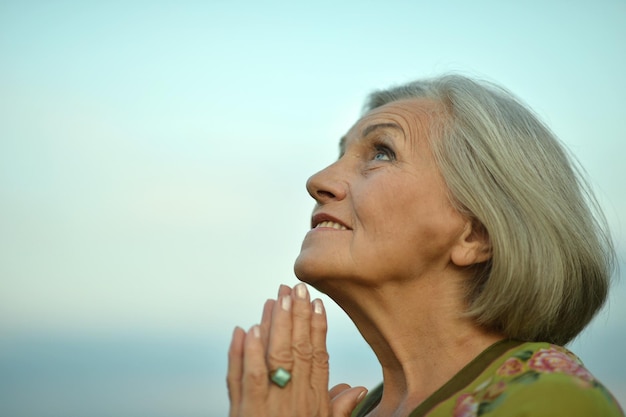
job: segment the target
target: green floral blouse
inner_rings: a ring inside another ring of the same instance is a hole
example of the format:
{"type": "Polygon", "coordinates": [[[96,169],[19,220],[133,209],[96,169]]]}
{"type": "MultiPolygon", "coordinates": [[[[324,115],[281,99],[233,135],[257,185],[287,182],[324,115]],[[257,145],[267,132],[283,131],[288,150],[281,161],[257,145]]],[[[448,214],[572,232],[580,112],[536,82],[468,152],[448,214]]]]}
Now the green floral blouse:
{"type": "MultiPolygon", "coordinates": [[[[583,366],[581,361],[566,348],[546,343],[526,343],[506,339],[493,345],[482,353],[411,413],[409,417],[554,417],[558,416],[579,417],[624,417],[623,412],[611,393],[583,366]]],[[[383,389],[381,385],[369,393],[353,413],[353,417],[363,417],[377,405],[381,398],[383,389]]]]}

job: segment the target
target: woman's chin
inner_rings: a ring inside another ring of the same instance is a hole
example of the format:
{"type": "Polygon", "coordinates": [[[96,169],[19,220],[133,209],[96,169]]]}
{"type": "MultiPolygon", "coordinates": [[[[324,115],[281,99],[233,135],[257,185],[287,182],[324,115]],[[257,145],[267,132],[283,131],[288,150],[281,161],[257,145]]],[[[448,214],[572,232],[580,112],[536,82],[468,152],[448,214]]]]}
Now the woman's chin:
{"type": "Polygon", "coordinates": [[[337,268],[335,268],[327,261],[321,262],[319,257],[308,256],[305,250],[296,259],[294,265],[294,273],[299,280],[308,284],[316,288],[324,282],[326,281],[333,280],[337,277],[337,268]]]}
{"type": "Polygon", "coordinates": [[[296,259],[294,265],[294,272],[297,278],[301,281],[312,285],[316,281],[316,277],[319,273],[319,268],[316,268],[313,262],[308,261],[301,253],[296,259]]]}

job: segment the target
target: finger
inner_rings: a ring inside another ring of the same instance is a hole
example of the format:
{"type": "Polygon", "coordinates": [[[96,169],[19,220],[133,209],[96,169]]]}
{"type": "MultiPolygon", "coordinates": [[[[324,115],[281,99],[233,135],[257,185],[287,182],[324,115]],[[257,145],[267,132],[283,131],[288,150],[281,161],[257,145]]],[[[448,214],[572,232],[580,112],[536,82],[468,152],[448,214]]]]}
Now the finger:
{"type": "Polygon", "coordinates": [[[243,371],[243,345],[245,337],[245,331],[239,327],[235,327],[228,353],[227,385],[230,404],[229,417],[236,417],[239,413],[239,407],[241,399],[241,383],[243,371]]]}
{"type": "Polygon", "coordinates": [[[341,383],[332,387],[329,391],[329,396],[332,401],[333,399],[344,391],[351,388],[351,386],[345,383],[341,383]]]}
{"type": "Polygon", "coordinates": [[[294,397],[296,404],[307,402],[315,406],[321,415],[327,415],[329,406],[327,394],[328,391],[327,384],[319,384],[314,385],[311,377],[313,354],[313,350],[311,340],[311,322],[312,310],[309,293],[305,284],[302,283],[295,286],[293,290],[294,299],[292,313],[293,322],[292,341],[292,349],[294,361],[293,368],[293,385],[294,397]]]}
{"type": "Polygon", "coordinates": [[[260,326],[253,326],[246,335],[244,342],[242,391],[242,399],[240,409],[242,415],[263,415],[262,410],[266,409],[265,399],[267,398],[268,384],[268,371],[265,360],[265,352],[261,341],[260,326]]]}
{"type": "Polygon", "coordinates": [[[278,295],[279,298],[285,295],[290,295],[292,291],[290,287],[286,285],[282,284],[279,286],[278,295]]]}
{"type": "Polygon", "coordinates": [[[333,398],[331,402],[332,417],[350,417],[356,407],[365,397],[367,393],[367,389],[363,387],[355,387],[344,390],[333,398]]]}
{"type": "Polygon", "coordinates": [[[293,359],[291,346],[292,320],[291,316],[292,302],[292,297],[289,295],[282,295],[274,305],[272,313],[267,354],[267,365],[270,370],[273,371],[281,367],[290,372],[293,370],[293,359]]]}
{"type": "MultiPolygon", "coordinates": [[[[272,309],[273,311],[275,300],[267,300],[263,309],[263,317],[261,320],[261,338],[263,341],[263,345],[267,348],[269,340],[269,333],[270,325],[272,318],[272,309]]],[[[287,295],[291,294],[291,288],[284,284],[280,284],[278,288],[278,298],[287,295]]]]}
{"type": "MultiPolygon", "coordinates": [[[[301,283],[294,287],[295,296],[293,300],[293,307],[292,316],[293,320],[292,341],[292,347],[294,360],[293,371],[294,375],[298,375],[298,378],[309,387],[310,385],[310,373],[311,373],[313,350],[311,340],[311,322],[312,310],[309,298],[309,293],[305,284],[301,283]]],[[[326,386],[323,391],[328,391],[326,386]]]]}
{"type": "Polygon", "coordinates": [[[322,392],[326,392],[328,388],[329,370],[329,356],[326,345],[327,325],[327,321],[324,307],[321,299],[315,299],[312,303],[311,331],[310,329],[312,351],[311,374],[311,381],[312,385],[322,392]]]}
{"type": "Polygon", "coordinates": [[[271,322],[271,316],[275,301],[268,298],[264,305],[260,326],[261,334],[261,340],[265,349],[267,350],[268,343],[269,339],[269,334],[271,322]]]}

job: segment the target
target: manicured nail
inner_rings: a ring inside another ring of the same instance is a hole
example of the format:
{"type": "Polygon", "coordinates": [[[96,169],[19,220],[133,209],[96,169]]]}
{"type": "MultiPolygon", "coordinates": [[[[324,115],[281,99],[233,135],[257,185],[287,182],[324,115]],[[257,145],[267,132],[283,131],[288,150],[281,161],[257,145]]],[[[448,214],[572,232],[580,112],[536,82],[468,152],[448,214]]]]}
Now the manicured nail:
{"type": "Polygon", "coordinates": [[[254,325],[251,330],[254,337],[256,338],[260,338],[260,329],[258,325],[254,325]]]}
{"type": "Polygon", "coordinates": [[[313,305],[314,313],[319,314],[323,314],[323,312],[324,310],[322,301],[319,299],[317,299],[313,301],[313,305]]]}
{"type": "Polygon", "coordinates": [[[363,390],[359,395],[357,398],[357,402],[360,402],[366,395],[367,394],[367,390],[363,390]]]}
{"type": "Polygon", "coordinates": [[[301,299],[305,299],[307,294],[307,289],[305,284],[301,283],[295,286],[296,293],[296,296],[301,299]]]}
{"type": "Polygon", "coordinates": [[[291,296],[287,295],[283,297],[281,301],[281,306],[283,310],[288,311],[290,310],[291,306],[291,296]]]}

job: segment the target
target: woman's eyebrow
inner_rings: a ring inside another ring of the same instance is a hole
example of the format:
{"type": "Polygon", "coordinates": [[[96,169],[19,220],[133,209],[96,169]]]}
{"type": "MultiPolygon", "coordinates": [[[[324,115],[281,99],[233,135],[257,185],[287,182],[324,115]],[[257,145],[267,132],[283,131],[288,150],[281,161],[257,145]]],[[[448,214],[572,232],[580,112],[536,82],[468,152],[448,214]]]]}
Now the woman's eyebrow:
{"type": "MultiPolygon", "coordinates": [[[[373,132],[379,129],[392,128],[404,133],[404,131],[401,126],[395,123],[378,123],[376,124],[370,125],[365,128],[362,133],[362,137],[366,137],[373,132]]],[[[344,154],[347,139],[345,135],[340,138],[339,144],[340,156],[344,154]]]]}
{"type": "Polygon", "coordinates": [[[404,132],[402,128],[398,124],[394,123],[377,123],[379,124],[374,124],[367,127],[363,130],[362,135],[364,137],[379,129],[391,128],[404,132]]]}

